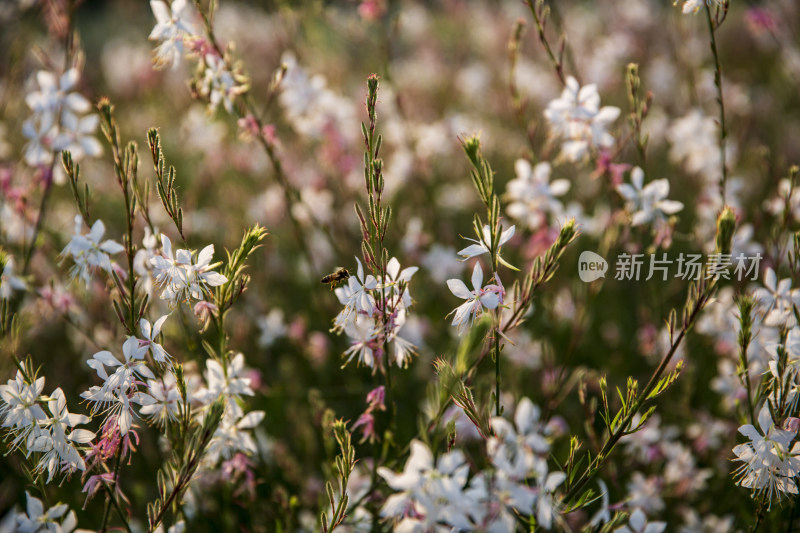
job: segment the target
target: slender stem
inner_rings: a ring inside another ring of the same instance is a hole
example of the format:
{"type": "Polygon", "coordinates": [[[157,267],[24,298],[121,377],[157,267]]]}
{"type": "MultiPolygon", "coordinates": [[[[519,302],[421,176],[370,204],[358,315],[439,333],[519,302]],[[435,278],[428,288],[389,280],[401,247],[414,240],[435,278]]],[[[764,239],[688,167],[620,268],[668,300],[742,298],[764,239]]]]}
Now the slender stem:
{"type": "Polygon", "coordinates": [[[109,497],[106,502],[101,528],[101,533],[105,533],[107,529],[107,525],[110,514],[110,509],[112,504],[112,500],[114,500],[113,493],[115,493],[118,481],[118,474],[121,461],[122,449],[121,443],[117,450],[115,464],[113,472],[114,478],[112,485],[110,489],[109,497]]]}
{"type": "Polygon", "coordinates": [[[707,1],[705,4],[705,10],[710,38],[710,46],[714,61],[715,68],[714,77],[715,84],[717,91],[717,98],[719,105],[719,144],[721,173],[720,192],[723,205],[726,204],[726,186],[727,176],[726,153],[726,142],[727,134],[725,118],[724,102],[722,88],[722,74],[715,36],[715,29],[711,13],[711,9],[707,1]]]}
{"type": "Polygon", "coordinates": [[[501,415],[500,396],[500,350],[498,329],[494,327],[493,336],[493,345],[495,364],[495,415],[499,417],[501,415]]]}
{"type": "Polygon", "coordinates": [[[536,23],[539,39],[545,50],[549,58],[562,85],[566,85],[566,79],[563,70],[563,65],[553,52],[547,39],[545,33],[544,21],[534,3],[539,3],[540,0],[528,0],[527,3],[531,11],[533,17],[536,23]]]}
{"type": "Polygon", "coordinates": [[[56,158],[54,157],[46,174],[43,194],[38,211],[30,246],[26,251],[22,269],[22,275],[27,274],[37,245],[38,238],[42,228],[47,204],[52,189],[53,175],[56,158]]]}
{"type": "Polygon", "coordinates": [[[747,353],[747,344],[740,347],[741,351],[740,356],[743,365],[742,378],[746,386],[747,402],[748,412],[751,424],[755,425],[756,419],[754,412],[753,398],[751,381],[749,375],[749,363],[747,353]]]}
{"type": "Polygon", "coordinates": [[[127,516],[123,512],[111,489],[107,484],[103,483],[102,485],[106,491],[109,498],[112,502],[114,506],[115,510],[122,521],[125,528],[128,533],[131,533],[131,529],[128,523],[127,516]]]}

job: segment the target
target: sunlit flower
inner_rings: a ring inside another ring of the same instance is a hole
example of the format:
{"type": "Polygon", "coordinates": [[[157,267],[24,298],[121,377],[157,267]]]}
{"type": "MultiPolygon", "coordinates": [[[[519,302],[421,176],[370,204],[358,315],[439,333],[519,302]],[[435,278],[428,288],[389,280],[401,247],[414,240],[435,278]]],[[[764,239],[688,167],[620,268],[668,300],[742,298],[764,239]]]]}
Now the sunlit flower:
{"type": "MultiPolygon", "coordinates": [[[[463,261],[479,256],[485,253],[490,253],[491,233],[490,225],[483,225],[481,238],[477,240],[468,238],[465,239],[475,243],[459,251],[458,254],[463,257],[463,261]]],[[[512,238],[515,233],[516,228],[513,224],[512,226],[501,232],[496,246],[497,250],[497,257],[499,262],[511,268],[515,268],[506,262],[502,257],[500,253],[500,248],[512,238]]]]}
{"type": "Polygon", "coordinates": [[[42,453],[34,470],[40,473],[46,470],[48,474],[47,483],[51,481],[55,473],[63,471],[72,472],[85,469],[85,461],[74,445],[87,443],[96,437],[94,433],[84,429],[73,429],[67,434],[67,430],[81,424],[87,424],[91,419],[85,415],[73,414],[67,410],[66,397],[61,389],[57,388],[51,395],[47,403],[50,414],[42,423],[42,427],[34,432],[29,440],[28,451],[42,453]]]}
{"type": "Polygon", "coordinates": [[[448,288],[456,296],[467,301],[449,314],[455,314],[451,325],[458,328],[459,335],[466,329],[472,326],[473,321],[482,314],[484,309],[491,310],[497,308],[500,303],[500,297],[497,291],[490,286],[482,287],[483,272],[479,262],[475,262],[471,280],[473,287],[471,292],[461,279],[451,279],[447,281],[448,288]]]}
{"type": "Polygon", "coordinates": [[[795,443],[791,450],[789,446],[796,436],[796,432],[779,429],[774,424],[768,406],[764,405],[758,415],[758,421],[761,431],[749,424],[740,427],[739,432],[751,440],[732,449],[736,456],[734,460],[743,463],[736,469],[735,474],[738,479],[737,484],[754,490],[755,493],[764,495],[770,506],[774,497],[779,500],[785,494],[798,494],[798,489],[794,479],[800,472],[800,443],[795,443]]]}
{"type": "Polygon", "coordinates": [[[144,318],[140,319],[140,331],[144,339],[139,339],[139,346],[148,348],[146,349],[152,353],[154,360],[161,363],[171,364],[171,357],[161,345],[156,341],[161,332],[162,327],[169,315],[164,315],[157,320],[152,326],[148,320],[144,318]]]}

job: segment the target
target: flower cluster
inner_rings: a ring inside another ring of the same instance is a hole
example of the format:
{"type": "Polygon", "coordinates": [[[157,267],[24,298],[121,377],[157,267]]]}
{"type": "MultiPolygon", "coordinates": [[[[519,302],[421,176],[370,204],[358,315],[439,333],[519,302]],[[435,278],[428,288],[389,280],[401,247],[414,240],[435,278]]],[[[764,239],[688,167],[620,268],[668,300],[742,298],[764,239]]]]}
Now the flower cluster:
{"type": "Polygon", "coordinates": [[[186,0],[176,0],[170,5],[161,0],[151,0],[150,5],[157,22],[150,34],[149,39],[160,42],[155,51],[154,63],[157,68],[169,67],[176,69],[185,53],[198,57],[197,77],[194,83],[198,95],[204,98],[208,103],[209,112],[214,113],[221,102],[228,113],[232,113],[234,99],[248,90],[247,79],[232,66],[230,60],[199,31],[199,16],[190,2],[186,0]]]}
{"type": "Polygon", "coordinates": [[[173,253],[171,240],[167,236],[162,234],[161,238],[162,246],[162,254],[152,256],[149,261],[155,285],[160,289],[160,297],[174,306],[183,301],[196,300],[203,300],[210,287],[217,287],[224,284],[229,280],[223,275],[212,270],[219,264],[211,264],[214,252],[214,245],[209,245],[202,249],[196,256],[188,249],[178,249],[173,253]]]}
{"type": "Polygon", "coordinates": [[[5,428],[12,439],[10,449],[21,449],[29,458],[34,452],[39,454],[34,470],[37,474],[47,472],[47,483],[51,481],[56,473],[64,473],[69,474],[86,468],[80,445],[88,443],[96,436],[93,432],[75,427],[88,423],[91,419],[84,415],[70,413],[67,408],[66,397],[61,388],[56,388],[50,396],[42,396],[46,378],[41,377],[31,381],[19,370],[15,378],[0,386],[0,416],[2,420],[0,427],[5,428]]]}
{"type": "Polygon", "coordinates": [[[344,307],[334,319],[334,331],[344,331],[350,340],[350,346],[344,354],[346,364],[355,358],[358,363],[375,369],[382,368],[385,350],[391,347],[391,354],[388,359],[389,364],[395,364],[399,367],[406,367],[415,352],[415,348],[412,343],[399,335],[407,320],[408,311],[413,302],[408,286],[418,267],[414,266],[402,269],[397,258],[391,258],[386,266],[386,277],[377,279],[371,274],[366,275],[361,261],[357,258],[357,271],[355,276],[350,276],[345,286],[335,289],[336,297],[344,307]]]}
{"type": "Polygon", "coordinates": [[[501,417],[494,417],[491,422],[495,434],[485,444],[493,468],[476,473],[468,482],[470,468],[462,451],[455,450],[441,456],[435,463],[430,449],[423,443],[416,440],[411,442],[411,454],[401,474],[382,467],[377,472],[396,493],[388,498],[381,511],[381,515],[394,520],[395,531],[416,531],[445,530],[444,526],[466,531],[471,530],[510,532],[515,530],[515,513],[535,516],[538,525],[549,530],[559,520],[557,490],[566,478],[564,472],[548,472],[546,459],[550,449],[550,429],[540,421],[540,409],[525,397],[517,405],[514,425],[501,417]]]}
{"type": "Polygon", "coordinates": [[[794,478],[800,473],[800,442],[791,443],[796,439],[796,431],[789,431],[775,427],[769,408],[765,405],[760,411],[758,417],[760,432],[751,424],[742,425],[738,431],[751,441],[736,446],[733,451],[736,456],[735,461],[742,463],[735,472],[739,485],[752,489],[756,495],[764,493],[767,502],[771,505],[773,498],[780,500],[785,493],[795,495],[799,492],[794,478]]]}

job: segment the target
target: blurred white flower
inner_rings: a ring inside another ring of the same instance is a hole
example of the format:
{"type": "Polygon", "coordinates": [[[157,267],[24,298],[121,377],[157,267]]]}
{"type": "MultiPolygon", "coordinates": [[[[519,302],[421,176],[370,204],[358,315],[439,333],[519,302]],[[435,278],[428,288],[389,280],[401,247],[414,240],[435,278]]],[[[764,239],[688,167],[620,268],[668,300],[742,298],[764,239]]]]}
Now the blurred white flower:
{"type": "Polygon", "coordinates": [[[59,133],[53,141],[53,148],[56,150],[67,150],[71,152],[74,161],[78,161],[84,158],[85,156],[96,157],[102,154],[102,147],[99,142],[93,135],[99,123],[99,116],[94,114],[83,117],[78,117],[72,114],[68,114],[62,119],[59,133]]]}
{"type": "Polygon", "coordinates": [[[523,223],[528,229],[535,230],[546,224],[548,214],[559,216],[564,210],[562,203],[556,197],[563,196],[570,188],[570,181],[561,178],[550,183],[551,166],[549,162],[540,162],[534,168],[526,159],[518,159],[515,163],[516,177],[508,182],[506,189],[506,198],[509,203],[506,212],[510,217],[523,223]]]}
{"type": "Polygon", "coordinates": [[[71,272],[73,278],[81,278],[88,288],[91,281],[91,270],[99,267],[111,275],[113,270],[110,255],[124,251],[123,246],[111,239],[100,242],[105,232],[105,226],[101,220],[97,220],[93,225],[88,234],[80,234],[83,223],[80,215],[75,216],[75,232],[71,240],[60,254],[64,257],[72,257],[74,262],[71,272]]]}
{"type": "Polygon", "coordinates": [[[284,320],[284,314],[282,310],[278,308],[273,308],[267,315],[261,316],[258,320],[257,324],[261,333],[258,340],[259,346],[266,348],[270,347],[277,339],[286,335],[288,329],[284,320]]]}
{"type": "Polygon", "coordinates": [[[74,161],[79,161],[86,156],[96,157],[102,153],[101,144],[92,136],[99,123],[99,117],[94,114],[80,116],[92,110],[89,101],[77,92],[71,92],[79,80],[81,74],[73,67],[58,78],[51,72],[39,71],[36,77],[38,89],[31,92],[25,98],[26,103],[33,113],[22,125],[22,133],[29,141],[24,150],[26,164],[31,166],[46,165],[53,161],[54,151],[71,150],[74,161]]]}
{"type": "Polygon", "coordinates": [[[26,290],[27,287],[23,279],[14,275],[14,269],[15,265],[13,257],[8,256],[6,262],[6,263],[0,276],[0,300],[6,300],[10,298],[13,290],[26,290]]]}
{"type": "Polygon", "coordinates": [[[628,533],[661,533],[666,529],[667,525],[665,522],[648,522],[646,516],[642,510],[637,507],[630,516],[628,524],[614,530],[615,532],[628,533]]]}
{"type": "Polygon", "coordinates": [[[204,76],[199,88],[200,94],[209,99],[209,111],[214,113],[221,102],[228,113],[233,113],[233,101],[236,96],[243,93],[246,89],[246,85],[241,85],[237,80],[235,75],[229,70],[223,58],[217,55],[211,54],[205,55],[205,63],[204,76]]]}
{"type": "Polygon", "coordinates": [[[655,180],[643,187],[644,173],[641,168],[635,167],[631,172],[631,185],[623,183],[617,186],[616,190],[626,201],[626,207],[632,218],[632,225],[636,226],[652,222],[661,222],[665,220],[665,215],[672,215],[683,209],[683,203],[666,199],[669,192],[669,183],[667,179],[655,180]]]}
{"type": "Polygon", "coordinates": [[[75,512],[69,509],[68,504],[56,504],[45,511],[42,501],[26,492],[26,512],[16,513],[14,531],[21,533],[51,532],[56,533],[78,533],[85,532],[85,530],[76,530],[77,520],[75,512]]]}
{"type": "Polygon", "coordinates": [[[398,492],[389,496],[381,510],[381,517],[399,519],[393,531],[438,531],[442,525],[452,526],[458,530],[472,530],[468,516],[472,501],[463,492],[469,472],[469,467],[462,452],[456,450],[441,456],[434,466],[433,455],[425,444],[415,439],[411,443],[411,453],[402,472],[396,473],[385,467],[378,467],[378,473],[386,482],[389,487],[398,492]]]}
{"type": "MultiPolygon", "coordinates": [[[[682,11],[683,14],[696,14],[704,5],[713,6],[723,6],[723,0],[683,0],[682,11]]],[[[678,4],[679,0],[674,0],[674,4],[678,4]]]]}
{"type": "Polygon", "coordinates": [[[607,130],[608,126],[618,118],[621,109],[611,106],[600,107],[600,99],[596,85],[592,84],[581,87],[575,78],[570,76],[559,98],[550,102],[544,114],[550,125],[551,133],[562,140],[561,157],[574,162],[584,160],[593,148],[608,148],[614,145],[614,138],[607,130]]]}
{"type": "Polygon", "coordinates": [[[150,40],[161,41],[155,52],[154,60],[156,68],[163,68],[168,65],[175,69],[179,64],[184,51],[184,38],[194,35],[195,31],[192,19],[194,15],[191,3],[186,0],[174,0],[170,6],[162,0],[151,0],[150,5],[157,22],[149,36],[150,40]]]}
{"type": "Polygon", "coordinates": [[[765,287],[756,289],[753,295],[761,306],[764,314],[764,323],[768,326],[775,326],[784,325],[791,328],[796,322],[793,311],[795,305],[800,304],[800,290],[791,288],[792,280],[788,278],[778,281],[775,271],[770,267],[766,271],[763,283],[765,287]]]}

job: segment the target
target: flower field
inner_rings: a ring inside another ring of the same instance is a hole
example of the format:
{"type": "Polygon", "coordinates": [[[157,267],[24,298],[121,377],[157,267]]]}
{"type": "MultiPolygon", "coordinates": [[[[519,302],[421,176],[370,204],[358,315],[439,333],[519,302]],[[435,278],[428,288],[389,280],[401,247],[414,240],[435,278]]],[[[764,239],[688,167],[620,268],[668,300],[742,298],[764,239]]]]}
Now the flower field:
{"type": "Polygon", "coordinates": [[[459,0],[235,1],[221,0],[8,0],[0,9],[0,318],[0,532],[514,532],[518,531],[655,532],[793,531],[800,527],[800,149],[800,6],[791,0],[629,0],[459,0]]]}

